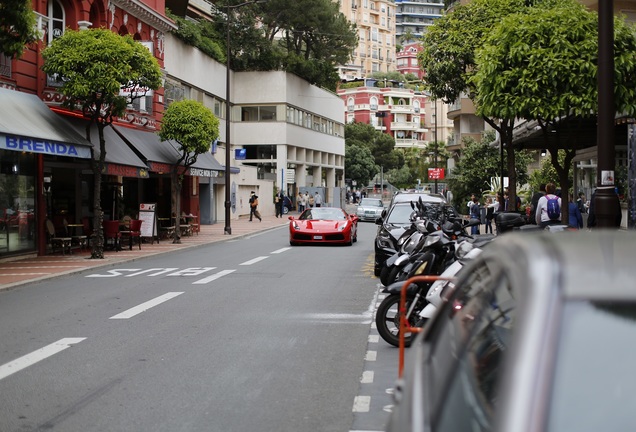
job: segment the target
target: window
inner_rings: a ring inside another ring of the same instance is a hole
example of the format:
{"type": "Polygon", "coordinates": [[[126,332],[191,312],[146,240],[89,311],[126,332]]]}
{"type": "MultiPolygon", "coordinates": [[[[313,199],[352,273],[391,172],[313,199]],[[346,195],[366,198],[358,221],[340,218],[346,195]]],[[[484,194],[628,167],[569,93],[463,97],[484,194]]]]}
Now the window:
{"type": "Polygon", "coordinates": [[[347,111],[352,112],[354,112],[355,108],[355,104],[353,96],[347,99],[347,111]]]}
{"type": "Polygon", "coordinates": [[[370,110],[373,111],[377,111],[378,107],[378,101],[377,97],[371,97],[370,100],[370,110]]]}
{"type": "Polygon", "coordinates": [[[48,4],[47,12],[48,22],[46,33],[47,42],[50,44],[53,40],[62,36],[66,27],[65,22],[65,12],[62,6],[58,0],[50,0],[48,4]]]}

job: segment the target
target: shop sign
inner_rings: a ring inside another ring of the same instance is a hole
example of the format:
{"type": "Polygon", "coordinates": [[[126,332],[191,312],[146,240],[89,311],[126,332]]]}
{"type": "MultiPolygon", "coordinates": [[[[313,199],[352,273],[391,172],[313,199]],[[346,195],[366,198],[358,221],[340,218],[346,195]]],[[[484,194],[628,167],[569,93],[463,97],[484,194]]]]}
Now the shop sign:
{"type": "Polygon", "coordinates": [[[443,168],[428,168],[428,179],[431,180],[443,180],[445,177],[445,173],[443,168]]]}
{"type": "Polygon", "coordinates": [[[172,166],[173,165],[164,163],[156,162],[148,162],[149,167],[151,172],[164,173],[170,173],[172,170],[172,166]]]}
{"type": "Polygon", "coordinates": [[[148,178],[149,176],[147,169],[135,167],[123,165],[113,164],[105,164],[104,174],[116,176],[128,177],[135,178],[148,178]]]}
{"type": "Polygon", "coordinates": [[[190,168],[189,174],[190,176],[209,177],[214,177],[213,173],[214,173],[212,170],[195,168],[190,168]]]}
{"type": "Polygon", "coordinates": [[[91,149],[88,147],[80,146],[67,143],[10,135],[6,135],[0,134],[0,149],[25,152],[46,154],[56,156],[77,157],[75,158],[91,159],[91,149]]]}

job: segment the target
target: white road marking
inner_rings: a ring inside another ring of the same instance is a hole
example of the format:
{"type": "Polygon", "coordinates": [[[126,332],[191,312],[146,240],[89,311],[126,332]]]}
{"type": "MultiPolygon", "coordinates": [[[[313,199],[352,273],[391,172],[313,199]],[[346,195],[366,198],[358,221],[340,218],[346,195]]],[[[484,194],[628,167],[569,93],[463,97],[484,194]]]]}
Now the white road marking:
{"type": "Polygon", "coordinates": [[[245,262],[244,262],[238,265],[244,265],[244,266],[253,264],[261,261],[268,258],[267,256],[261,256],[245,262]]]}
{"type": "Polygon", "coordinates": [[[369,412],[370,408],[370,404],[371,398],[370,396],[357,396],[354,398],[354,402],[352,411],[355,412],[369,412]]]}
{"type": "Polygon", "coordinates": [[[293,249],[290,247],[284,247],[286,248],[282,248],[275,251],[271,252],[271,254],[277,254],[293,249]]]}
{"type": "Polygon", "coordinates": [[[155,298],[125,311],[121,313],[111,317],[110,319],[128,319],[137,315],[151,308],[169,300],[178,296],[185,292],[170,292],[155,298]]]}
{"type": "Polygon", "coordinates": [[[195,284],[206,284],[219,278],[226,275],[236,271],[237,270],[231,269],[233,270],[224,270],[219,272],[215,274],[199,280],[192,283],[195,284]]]}
{"type": "Polygon", "coordinates": [[[177,271],[178,272],[171,273],[166,276],[197,276],[209,271],[210,271],[216,268],[214,267],[205,267],[201,268],[189,268],[177,271]]]}
{"type": "Polygon", "coordinates": [[[367,351],[365,358],[365,361],[376,361],[377,357],[377,351],[367,351]]]}
{"type": "Polygon", "coordinates": [[[363,371],[363,374],[361,379],[361,383],[373,383],[374,379],[374,371],[363,371]]]}
{"type": "Polygon", "coordinates": [[[0,380],[9,376],[44,359],[62,351],[68,348],[72,345],[76,344],[86,339],[87,338],[64,338],[53,343],[21,357],[15,360],[0,366],[0,380]]]}
{"type": "Polygon", "coordinates": [[[379,341],[379,335],[369,335],[368,338],[368,342],[371,343],[378,343],[379,341]]]}

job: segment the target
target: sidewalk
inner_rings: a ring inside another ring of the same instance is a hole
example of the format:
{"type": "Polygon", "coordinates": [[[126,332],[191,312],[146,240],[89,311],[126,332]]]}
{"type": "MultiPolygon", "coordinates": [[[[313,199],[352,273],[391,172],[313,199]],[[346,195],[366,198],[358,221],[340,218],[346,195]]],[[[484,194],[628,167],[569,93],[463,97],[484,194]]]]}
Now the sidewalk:
{"type": "MultiPolygon", "coordinates": [[[[287,216],[292,215],[296,216],[298,212],[294,211],[278,219],[273,215],[262,217],[262,222],[255,220],[250,222],[247,216],[238,220],[232,220],[230,224],[232,235],[224,235],[225,221],[221,220],[213,225],[201,225],[199,233],[192,236],[182,237],[181,244],[173,244],[171,239],[163,240],[159,243],[142,243],[141,251],[136,243],[130,251],[127,245],[123,245],[123,250],[118,252],[112,251],[104,251],[105,259],[90,259],[90,250],[82,251],[74,249],[72,254],[63,255],[59,252],[44,256],[33,256],[0,262],[0,290],[8,289],[21,285],[63,275],[75,273],[88,269],[115,265],[119,263],[133,261],[143,257],[165,253],[183,249],[196,247],[215,242],[239,238],[250,234],[288,225],[287,216]]],[[[287,231],[281,231],[281,235],[288,236],[287,231]]]]}

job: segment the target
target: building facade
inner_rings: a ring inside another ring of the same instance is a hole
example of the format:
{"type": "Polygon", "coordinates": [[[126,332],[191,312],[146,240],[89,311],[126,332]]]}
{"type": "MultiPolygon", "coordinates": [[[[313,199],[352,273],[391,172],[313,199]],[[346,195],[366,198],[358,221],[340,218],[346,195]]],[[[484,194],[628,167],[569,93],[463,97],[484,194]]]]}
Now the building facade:
{"type": "Polygon", "coordinates": [[[445,10],[445,4],[444,0],[395,0],[396,10],[396,18],[395,31],[396,39],[403,43],[412,40],[420,39],[428,27],[432,25],[436,19],[442,16],[445,10]],[[413,38],[405,37],[410,34],[413,38]]]}
{"type": "Polygon", "coordinates": [[[373,73],[380,72],[391,72],[396,70],[395,8],[395,2],[391,0],[344,0],[340,2],[341,12],[353,23],[358,27],[359,45],[353,52],[351,61],[347,64],[339,66],[339,74],[342,80],[349,80],[366,77],[373,73]]]}

